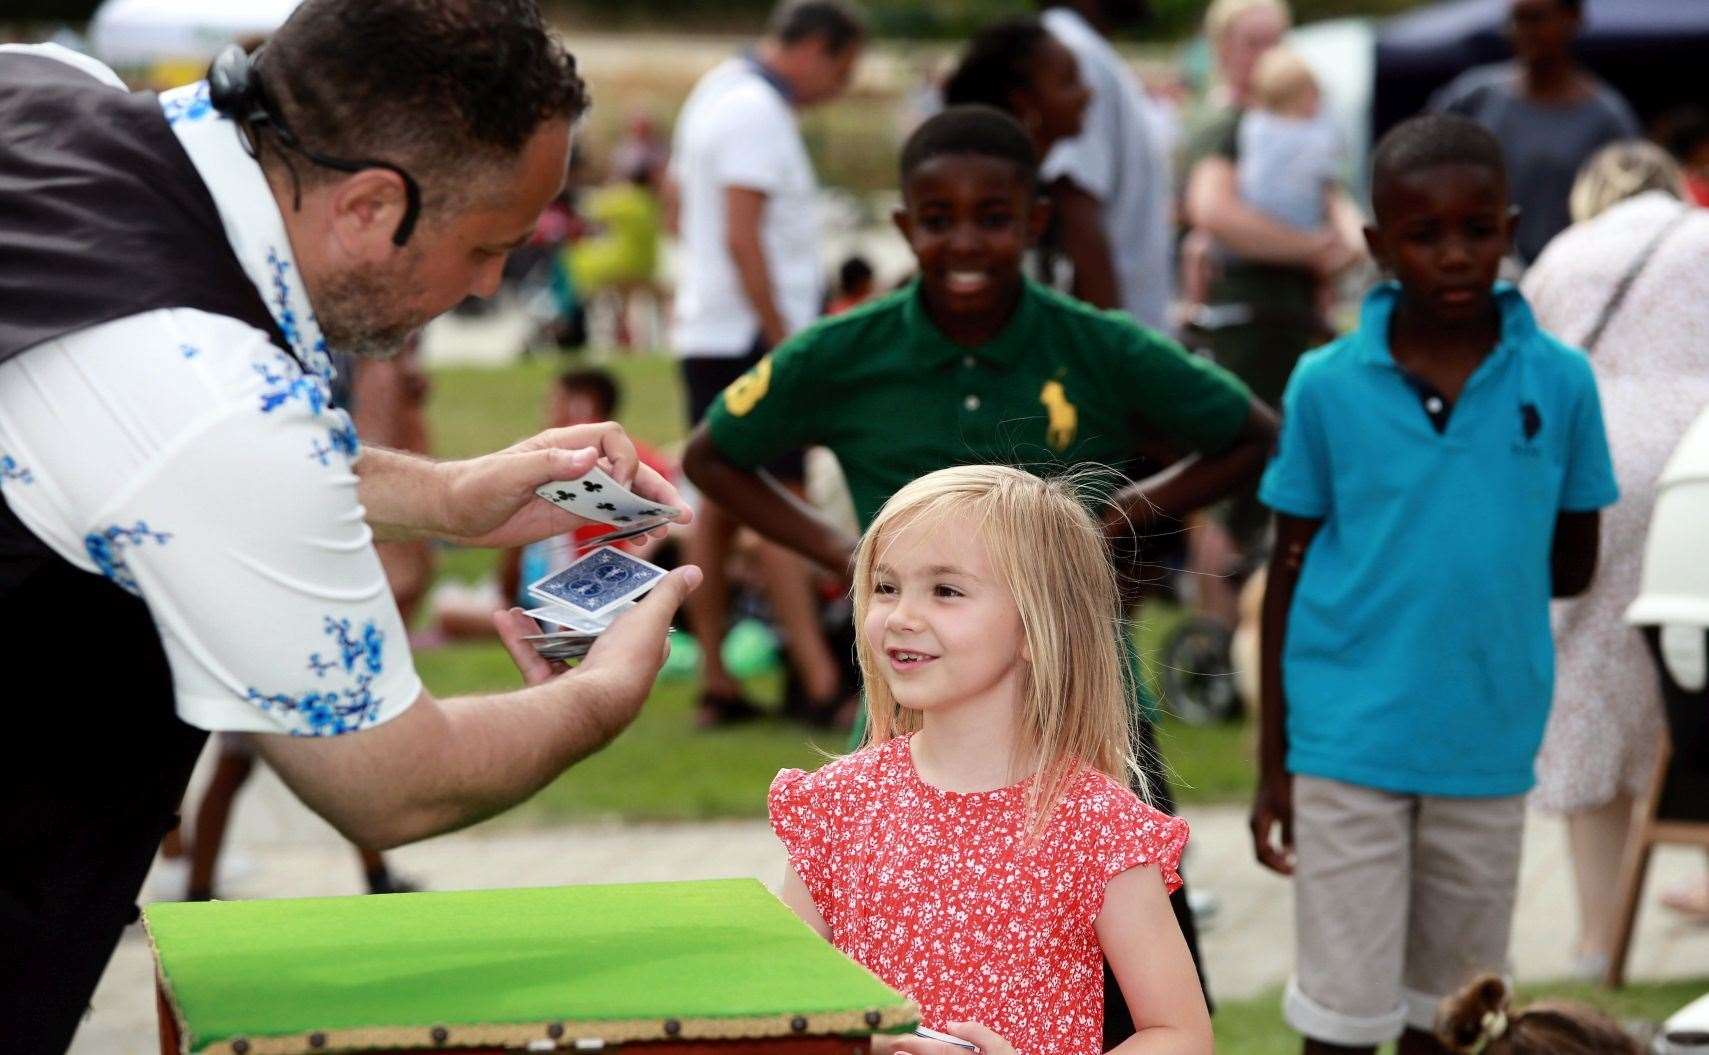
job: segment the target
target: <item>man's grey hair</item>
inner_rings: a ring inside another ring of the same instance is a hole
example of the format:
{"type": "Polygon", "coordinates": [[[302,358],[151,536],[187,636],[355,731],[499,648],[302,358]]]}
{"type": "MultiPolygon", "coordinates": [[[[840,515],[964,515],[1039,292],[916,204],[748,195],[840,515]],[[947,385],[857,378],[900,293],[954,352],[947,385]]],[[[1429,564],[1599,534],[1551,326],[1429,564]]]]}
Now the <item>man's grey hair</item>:
{"type": "Polygon", "coordinates": [[[768,25],[768,35],[784,45],[792,45],[811,39],[819,40],[827,53],[840,54],[850,46],[865,40],[867,33],[866,15],[856,5],[845,0],[785,0],[774,9],[768,25]]]}

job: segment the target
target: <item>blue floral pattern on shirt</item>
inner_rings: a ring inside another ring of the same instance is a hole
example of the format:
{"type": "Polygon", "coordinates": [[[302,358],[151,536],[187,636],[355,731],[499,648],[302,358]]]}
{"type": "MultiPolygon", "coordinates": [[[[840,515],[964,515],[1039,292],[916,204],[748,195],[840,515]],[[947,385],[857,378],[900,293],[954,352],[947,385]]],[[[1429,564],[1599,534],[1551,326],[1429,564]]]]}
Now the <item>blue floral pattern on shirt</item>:
{"type": "Polygon", "coordinates": [[[332,419],[327,428],[327,441],[312,440],[309,457],[324,466],[330,466],[333,454],[342,454],[347,462],[354,460],[359,450],[358,435],[348,416],[332,407],[330,390],[320,376],[302,374],[292,360],[282,353],[277,353],[271,362],[258,362],[251,365],[263,382],[260,398],[260,410],[264,415],[295,402],[300,402],[312,416],[320,417],[324,415],[332,419]]]}
{"type": "Polygon", "coordinates": [[[305,367],[330,387],[336,372],[325,337],[317,334],[312,342],[307,340],[297,310],[295,288],[289,277],[293,264],[282,256],[277,247],[269,246],[266,259],[271,277],[272,288],[270,306],[281,330],[305,367]]]}
{"type": "Polygon", "coordinates": [[[212,106],[208,82],[202,81],[178,91],[162,94],[161,103],[163,114],[170,125],[184,121],[196,121],[204,119],[215,112],[212,106]]]}
{"type": "Polygon", "coordinates": [[[260,398],[260,409],[263,414],[270,413],[294,401],[302,401],[311,415],[318,416],[330,406],[330,389],[319,376],[302,374],[291,359],[282,353],[277,353],[271,363],[259,362],[253,364],[253,368],[265,383],[260,398]]]}
{"type": "Polygon", "coordinates": [[[141,596],[140,588],[124,555],[124,549],[148,544],[165,545],[173,536],[169,533],[151,529],[146,521],[139,520],[132,526],[113,525],[105,529],[88,533],[85,538],[85,549],[100,574],[133,595],[141,596]]]}
{"type": "Polygon", "coordinates": [[[328,443],[324,445],[317,441],[312,444],[310,457],[324,466],[331,465],[331,456],[335,454],[343,455],[347,462],[356,458],[360,445],[354,426],[347,421],[328,428],[328,443]]]}
{"type": "Polygon", "coordinates": [[[29,468],[22,466],[12,455],[0,455],[0,484],[8,482],[23,484],[30,484],[34,482],[33,474],[29,468]]]}
{"type": "Polygon", "coordinates": [[[385,635],[370,619],[357,632],[349,619],[338,619],[329,615],[324,618],[323,631],[336,643],[336,654],[324,658],[319,650],[308,655],[307,668],[319,681],[332,676],[333,684],[296,693],[264,693],[250,686],[245,697],[266,711],[283,717],[292,736],[329,736],[354,731],[374,723],[384,700],[373,693],[371,686],[383,671],[385,635]]]}

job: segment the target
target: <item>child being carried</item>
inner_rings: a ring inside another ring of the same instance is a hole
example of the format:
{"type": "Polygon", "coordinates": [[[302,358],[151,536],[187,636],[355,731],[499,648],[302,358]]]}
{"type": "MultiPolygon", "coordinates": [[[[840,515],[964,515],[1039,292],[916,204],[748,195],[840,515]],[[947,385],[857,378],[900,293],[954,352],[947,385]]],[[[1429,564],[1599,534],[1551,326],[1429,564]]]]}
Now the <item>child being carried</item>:
{"type": "Polygon", "coordinates": [[[1241,199],[1277,220],[1304,230],[1318,230],[1327,223],[1329,195],[1340,178],[1344,149],[1340,133],[1322,103],[1322,93],[1310,66],[1294,51],[1276,46],[1263,54],[1254,71],[1255,107],[1242,116],[1238,132],[1237,182],[1241,199]]]}

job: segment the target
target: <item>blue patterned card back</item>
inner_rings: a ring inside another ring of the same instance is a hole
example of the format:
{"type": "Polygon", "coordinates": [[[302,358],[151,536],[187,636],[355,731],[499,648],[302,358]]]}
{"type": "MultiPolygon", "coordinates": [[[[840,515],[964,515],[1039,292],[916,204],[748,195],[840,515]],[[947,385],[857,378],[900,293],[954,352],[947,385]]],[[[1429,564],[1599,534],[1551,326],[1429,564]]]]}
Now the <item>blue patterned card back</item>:
{"type": "Polygon", "coordinates": [[[549,602],[564,605],[589,615],[598,615],[644,592],[665,574],[664,570],[617,549],[607,547],[596,549],[561,571],[541,579],[529,588],[532,594],[549,602]]]}

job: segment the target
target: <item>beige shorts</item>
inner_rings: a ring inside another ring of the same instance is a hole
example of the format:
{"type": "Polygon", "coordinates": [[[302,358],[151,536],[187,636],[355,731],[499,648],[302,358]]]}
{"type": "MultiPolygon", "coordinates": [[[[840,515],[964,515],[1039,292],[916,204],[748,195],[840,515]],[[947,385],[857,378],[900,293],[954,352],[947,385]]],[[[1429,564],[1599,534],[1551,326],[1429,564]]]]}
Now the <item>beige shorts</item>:
{"type": "Polygon", "coordinates": [[[1482,971],[1505,973],[1523,833],[1525,796],[1464,798],[1400,794],[1304,775],[1294,777],[1293,804],[1295,851],[1296,969],[1283,998],[1284,1017],[1293,1028],[1311,1039],[1348,1046],[1377,1045],[1397,1038],[1407,1026],[1430,1031],[1438,1003],[1482,971]]]}

